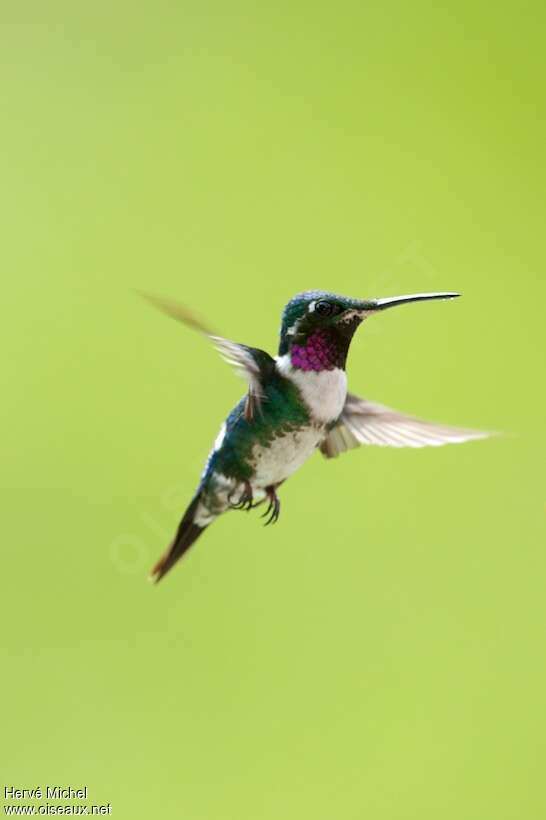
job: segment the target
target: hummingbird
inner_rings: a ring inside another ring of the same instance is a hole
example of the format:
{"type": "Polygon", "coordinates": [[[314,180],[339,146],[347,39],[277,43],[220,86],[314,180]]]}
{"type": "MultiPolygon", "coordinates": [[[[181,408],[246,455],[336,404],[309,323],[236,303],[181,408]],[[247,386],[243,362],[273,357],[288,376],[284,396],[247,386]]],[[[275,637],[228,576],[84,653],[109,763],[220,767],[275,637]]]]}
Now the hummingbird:
{"type": "Polygon", "coordinates": [[[207,336],[221,354],[249,384],[246,394],[233,409],[221,427],[208,457],[197,489],[181,520],[172,542],[151,571],[151,581],[160,581],[183,556],[211,523],[228,510],[248,510],[264,504],[266,525],[276,522],[280,512],[279,487],[318,449],[328,460],[361,445],[401,447],[437,446],[487,437],[490,433],[428,422],[347,392],[346,360],[353,336],[361,323],[373,316],[393,307],[421,301],[453,299],[461,294],[450,292],[423,293],[386,298],[354,299],[319,290],[298,293],[286,305],[282,314],[278,355],[273,357],[263,350],[234,342],[215,334],[181,304],[146,293],[141,295],[166,314],[207,336]]]}

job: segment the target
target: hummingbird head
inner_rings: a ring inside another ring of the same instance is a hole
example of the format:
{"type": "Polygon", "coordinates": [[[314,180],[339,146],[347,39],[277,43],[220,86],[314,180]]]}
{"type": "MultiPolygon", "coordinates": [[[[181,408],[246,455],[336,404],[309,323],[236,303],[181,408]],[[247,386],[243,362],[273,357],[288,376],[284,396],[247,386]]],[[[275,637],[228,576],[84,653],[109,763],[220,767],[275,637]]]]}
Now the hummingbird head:
{"type": "Polygon", "coordinates": [[[298,369],[310,371],[331,370],[335,368],[344,368],[350,343],[356,330],[363,320],[369,316],[391,307],[412,302],[436,299],[452,299],[460,294],[452,292],[417,294],[387,298],[362,300],[346,297],[323,291],[307,291],[297,295],[288,302],[283,312],[280,334],[279,356],[289,355],[292,366],[298,369]]]}

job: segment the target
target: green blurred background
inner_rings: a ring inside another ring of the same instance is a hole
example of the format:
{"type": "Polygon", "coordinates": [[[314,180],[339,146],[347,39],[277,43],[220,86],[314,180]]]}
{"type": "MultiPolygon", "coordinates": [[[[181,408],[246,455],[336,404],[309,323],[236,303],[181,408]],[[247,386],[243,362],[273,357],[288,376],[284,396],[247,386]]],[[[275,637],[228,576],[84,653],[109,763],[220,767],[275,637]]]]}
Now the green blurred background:
{"type": "Polygon", "coordinates": [[[117,2],[4,4],[1,13],[1,66],[3,518],[1,778],[14,786],[88,784],[90,803],[111,803],[116,818],[172,817],[193,820],[410,820],[533,820],[546,816],[543,763],[546,726],[544,495],[542,484],[544,275],[544,8],[542,3],[384,3],[117,2]],[[263,531],[258,515],[228,515],[211,529],[183,564],[156,589],[146,583],[147,571],[164,547],[196,485],[203,461],[223,417],[242,392],[242,385],[203,340],[148,309],[132,289],[149,289],[190,304],[225,336],[274,350],[282,305],[297,291],[319,287],[359,297],[453,288],[465,294],[458,302],[410,306],[367,323],[352,347],[348,373],[353,391],[428,418],[508,432],[502,439],[418,452],[364,448],[328,464],[317,456],[283,488],[280,525],[263,531]]]}

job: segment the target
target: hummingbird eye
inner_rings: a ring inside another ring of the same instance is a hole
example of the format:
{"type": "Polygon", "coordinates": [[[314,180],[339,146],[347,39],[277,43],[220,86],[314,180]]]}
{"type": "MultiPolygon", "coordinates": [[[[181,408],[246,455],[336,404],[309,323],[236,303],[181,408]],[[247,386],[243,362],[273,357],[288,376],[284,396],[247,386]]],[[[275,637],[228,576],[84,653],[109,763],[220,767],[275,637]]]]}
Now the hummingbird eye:
{"type": "Polygon", "coordinates": [[[322,316],[327,316],[331,315],[334,311],[334,305],[330,302],[326,300],[320,300],[316,302],[314,310],[317,313],[322,316]]]}

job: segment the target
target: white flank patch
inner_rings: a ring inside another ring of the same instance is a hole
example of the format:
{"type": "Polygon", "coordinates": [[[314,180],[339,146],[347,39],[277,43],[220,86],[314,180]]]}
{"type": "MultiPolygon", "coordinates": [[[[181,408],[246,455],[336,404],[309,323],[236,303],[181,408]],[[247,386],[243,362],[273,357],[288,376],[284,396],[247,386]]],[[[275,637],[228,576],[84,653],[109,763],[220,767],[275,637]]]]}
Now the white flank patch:
{"type": "Polygon", "coordinates": [[[313,419],[323,424],[327,424],[337,419],[343,410],[347,393],[347,378],[344,370],[337,368],[333,370],[315,371],[304,371],[292,367],[289,353],[281,357],[277,357],[276,364],[278,371],[297,386],[305,403],[309,410],[313,419]]]}
{"type": "Polygon", "coordinates": [[[214,452],[218,451],[221,447],[223,443],[226,433],[226,425],[227,424],[223,423],[219,432],[215,440],[213,447],[214,452]]]}
{"type": "Polygon", "coordinates": [[[216,516],[211,513],[205,506],[201,501],[198,506],[193,520],[196,525],[203,528],[209,525],[213,521],[216,516]]]}
{"type": "MultiPolygon", "coordinates": [[[[217,517],[228,509],[231,505],[235,505],[241,501],[246,493],[247,487],[245,482],[238,483],[235,478],[227,476],[215,470],[211,478],[212,486],[210,492],[205,491],[195,513],[194,521],[198,526],[206,527],[217,517]]],[[[264,487],[269,485],[272,481],[268,481],[262,486],[254,480],[251,485],[254,504],[266,499],[264,487]]]]}
{"type": "Polygon", "coordinates": [[[219,432],[215,440],[212,448],[209,453],[202,472],[202,477],[205,475],[209,467],[210,462],[215,452],[217,452],[221,447],[223,443],[226,433],[226,426],[225,421],[221,427],[219,432]]]}
{"type": "Polygon", "coordinates": [[[235,479],[217,471],[214,471],[213,476],[214,481],[216,490],[220,489],[227,492],[228,491],[233,490],[237,483],[235,479]]]}

